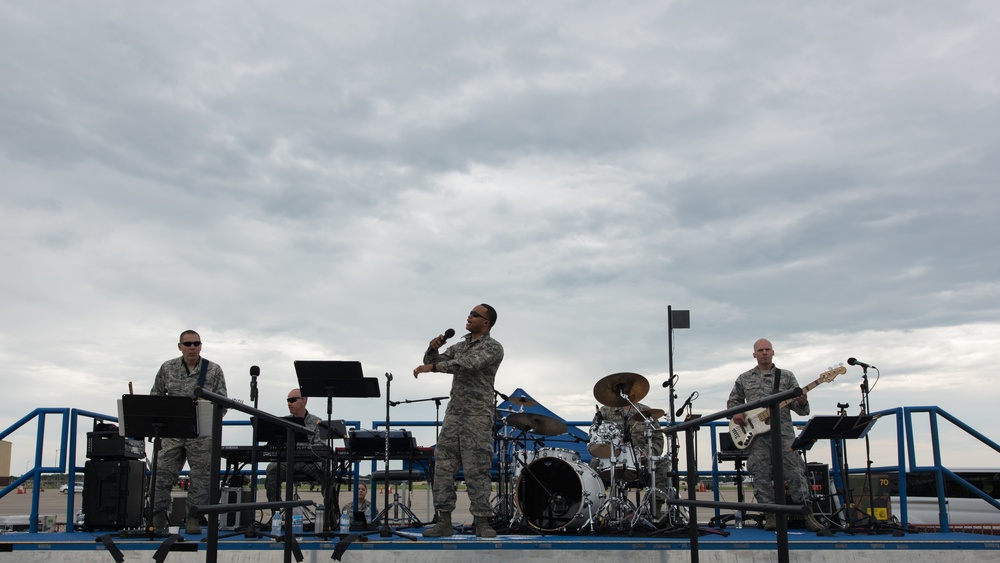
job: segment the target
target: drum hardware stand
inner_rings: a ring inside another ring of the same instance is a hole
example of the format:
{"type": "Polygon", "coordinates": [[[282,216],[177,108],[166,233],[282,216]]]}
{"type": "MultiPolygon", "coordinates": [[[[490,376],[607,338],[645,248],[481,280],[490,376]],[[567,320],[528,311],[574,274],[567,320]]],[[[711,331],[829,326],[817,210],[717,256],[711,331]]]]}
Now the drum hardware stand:
{"type": "MultiPolygon", "coordinates": [[[[499,432],[499,438],[496,443],[496,448],[498,460],[498,490],[494,505],[494,519],[498,522],[507,522],[508,527],[514,527],[517,510],[514,501],[513,483],[515,474],[511,462],[512,457],[519,463],[514,454],[517,442],[510,437],[510,428],[507,422],[506,416],[501,416],[502,423],[499,432]]],[[[497,407],[496,412],[506,412],[497,407]]]]}

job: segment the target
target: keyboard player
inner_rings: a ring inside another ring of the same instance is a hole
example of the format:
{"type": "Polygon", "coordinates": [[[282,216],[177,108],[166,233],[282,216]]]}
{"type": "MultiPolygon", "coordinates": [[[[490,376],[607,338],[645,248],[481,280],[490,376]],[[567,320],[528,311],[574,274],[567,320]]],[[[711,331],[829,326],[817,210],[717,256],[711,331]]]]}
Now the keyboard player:
{"type": "MultiPolygon", "coordinates": [[[[308,412],[306,406],[308,398],[302,396],[300,388],[294,388],[287,395],[287,403],[290,414],[294,417],[303,419],[304,426],[314,431],[311,440],[311,444],[317,452],[324,452],[326,445],[320,431],[321,418],[308,412]]],[[[281,488],[286,479],[286,463],[270,462],[266,469],[265,488],[268,502],[281,501],[281,488]]],[[[324,476],[324,461],[319,453],[315,461],[303,461],[294,463],[294,480],[310,480],[322,483],[324,476]]]]}

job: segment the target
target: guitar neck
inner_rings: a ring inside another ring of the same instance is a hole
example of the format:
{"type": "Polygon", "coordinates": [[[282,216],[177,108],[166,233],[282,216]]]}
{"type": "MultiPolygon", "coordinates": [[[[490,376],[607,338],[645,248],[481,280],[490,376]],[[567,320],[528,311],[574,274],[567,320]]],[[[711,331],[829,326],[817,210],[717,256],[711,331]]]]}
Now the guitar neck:
{"type": "MultiPolygon", "coordinates": [[[[803,393],[807,393],[817,386],[822,383],[822,379],[818,379],[803,387],[802,386],[803,393]]],[[[798,398],[794,397],[783,401],[780,403],[779,408],[783,408],[789,405],[798,398]]]]}

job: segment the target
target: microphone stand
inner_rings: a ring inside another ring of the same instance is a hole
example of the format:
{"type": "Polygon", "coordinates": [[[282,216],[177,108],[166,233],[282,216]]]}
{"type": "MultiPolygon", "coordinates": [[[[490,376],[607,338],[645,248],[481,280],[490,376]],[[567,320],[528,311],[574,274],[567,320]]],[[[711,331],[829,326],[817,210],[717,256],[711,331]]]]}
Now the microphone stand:
{"type": "Polygon", "coordinates": [[[390,537],[394,534],[406,539],[417,541],[415,536],[392,530],[389,525],[389,483],[390,437],[391,432],[390,409],[392,403],[390,399],[391,395],[391,382],[394,376],[390,373],[386,371],[385,376],[387,380],[386,387],[386,403],[385,432],[384,457],[384,473],[385,479],[383,484],[384,496],[384,511],[383,524],[380,530],[380,537],[390,537]]]}
{"type": "MultiPolygon", "coordinates": [[[[257,497],[258,484],[257,475],[257,448],[258,436],[256,419],[252,428],[251,465],[251,502],[257,502],[257,497]]],[[[254,409],[258,409],[258,395],[257,378],[259,375],[259,368],[253,365],[250,369],[251,382],[250,383],[250,399],[254,409]]]]}
{"type": "Polygon", "coordinates": [[[431,401],[435,402],[436,424],[435,425],[435,445],[439,436],[440,416],[440,411],[441,401],[451,398],[446,396],[444,397],[437,397],[413,400],[406,400],[395,402],[390,402],[390,406],[397,406],[401,404],[407,404],[431,401]]]}
{"type": "MultiPolygon", "coordinates": [[[[673,489],[680,492],[679,473],[678,469],[679,459],[677,452],[678,448],[678,439],[676,433],[671,433],[667,438],[668,442],[665,444],[665,448],[669,446],[669,454],[671,478],[673,489]]],[[[676,384],[679,380],[679,376],[675,374],[671,374],[666,384],[669,388],[668,396],[669,398],[669,412],[670,418],[669,425],[672,426],[676,423],[676,418],[674,406],[677,397],[676,390],[676,384]]]]}

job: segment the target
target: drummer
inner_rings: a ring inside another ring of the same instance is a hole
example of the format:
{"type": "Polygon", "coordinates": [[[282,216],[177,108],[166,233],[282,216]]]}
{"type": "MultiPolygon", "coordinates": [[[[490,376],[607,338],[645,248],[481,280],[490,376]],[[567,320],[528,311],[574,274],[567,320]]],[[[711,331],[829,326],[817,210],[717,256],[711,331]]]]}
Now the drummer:
{"type": "MultiPolygon", "coordinates": [[[[645,469],[648,457],[644,418],[639,413],[654,412],[651,408],[641,403],[636,403],[638,411],[629,404],[622,407],[602,406],[595,415],[591,428],[591,433],[595,432],[601,424],[605,422],[615,424],[620,430],[624,429],[627,421],[629,431],[627,439],[631,440],[633,448],[641,454],[641,459],[636,461],[645,469]]],[[[669,460],[665,458],[658,461],[655,470],[656,486],[659,491],[664,491],[668,490],[671,467],[669,460]]],[[[662,455],[664,444],[664,436],[657,423],[653,429],[652,438],[652,448],[654,455],[662,455]]],[[[589,465],[597,471],[601,458],[593,457],[589,465]]],[[[662,508],[665,498],[657,494],[658,513],[662,512],[662,508]]],[[[625,433],[621,432],[624,440],[625,433]]],[[[662,417],[662,411],[658,412],[662,417]]]]}

